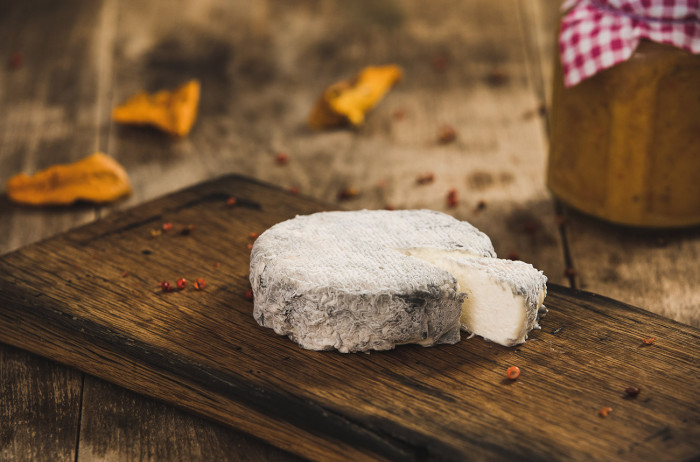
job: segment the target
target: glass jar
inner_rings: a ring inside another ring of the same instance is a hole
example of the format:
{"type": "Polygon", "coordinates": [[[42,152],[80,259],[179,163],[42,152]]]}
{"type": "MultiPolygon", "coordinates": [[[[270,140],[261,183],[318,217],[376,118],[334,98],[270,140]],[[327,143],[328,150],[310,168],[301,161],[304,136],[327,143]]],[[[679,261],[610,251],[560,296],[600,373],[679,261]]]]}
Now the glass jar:
{"type": "Polygon", "coordinates": [[[642,40],[630,59],[598,73],[567,89],[563,83],[561,63],[557,52],[553,90],[547,184],[555,196],[578,210],[615,223],[645,227],[680,227],[700,224],[700,56],[669,45],[642,40]]]}

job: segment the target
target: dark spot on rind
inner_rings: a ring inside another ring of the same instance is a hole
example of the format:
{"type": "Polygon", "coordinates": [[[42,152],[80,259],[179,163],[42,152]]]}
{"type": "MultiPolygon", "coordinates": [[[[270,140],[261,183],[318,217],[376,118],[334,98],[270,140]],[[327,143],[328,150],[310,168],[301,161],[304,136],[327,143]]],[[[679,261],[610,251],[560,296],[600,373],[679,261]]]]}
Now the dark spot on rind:
{"type": "Polygon", "coordinates": [[[429,298],[429,294],[411,294],[407,295],[398,295],[398,298],[402,299],[406,303],[407,307],[412,307],[411,312],[413,308],[424,307],[427,302],[427,298],[429,298]]]}

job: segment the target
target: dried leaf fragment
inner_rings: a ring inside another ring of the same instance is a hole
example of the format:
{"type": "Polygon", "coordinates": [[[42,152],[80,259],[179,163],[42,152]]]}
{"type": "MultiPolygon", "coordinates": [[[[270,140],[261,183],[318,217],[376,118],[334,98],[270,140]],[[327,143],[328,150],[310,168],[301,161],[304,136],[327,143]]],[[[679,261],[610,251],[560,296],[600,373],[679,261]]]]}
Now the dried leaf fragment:
{"type": "Polygon", "coordinates": [[[364,122],[366,113],[375,106],[402,76],[402,68],[393,65],[385,66],[368,66],[361,70],[352,80],[337,82],[326,89],[312,110],[308,122],[311,128],[320,129],[329,128],[348,124],[359,126],[364,122]]]}
{"type": "Polygon", "coordinates": [[[116,107],[112,113],[113,120],[118,123],[140,125],[151,125],[174,136],[184,136],[189,133],[195,121],[197,115],[200,96],[200,84],[198,80],[192,80],[172,91],[161,90],[152,95],[145,92],[138,92],[123,104],[116,107]]]}
{"type": "Polygon", "coordinates": [[[131,189],[126,172],[113,158],[105,154],[98,152],[79,161],[70,164],[54,165],[31,176],[21,173],[10,178],[7,185],[7,193],[10,200],[20,203],[34,205],[67,205],[79,200],[101,203],[114,201],[130,193],[131,189]]]}

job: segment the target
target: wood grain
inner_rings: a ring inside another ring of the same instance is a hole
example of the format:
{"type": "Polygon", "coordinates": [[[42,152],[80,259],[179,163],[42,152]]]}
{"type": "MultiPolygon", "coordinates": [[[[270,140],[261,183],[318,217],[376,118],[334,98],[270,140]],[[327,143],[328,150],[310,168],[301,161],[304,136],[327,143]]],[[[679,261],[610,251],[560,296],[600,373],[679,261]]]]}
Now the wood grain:
{"type": "MultiPolygon", "coordinates": [[[[63,5],[41,0],[30,0],[18,3],[3,2],[0,6],[0,159],[0,186],[3,190],[7,179],[20,171],[30,173],[53,164],[74,161],[95,151],[99,144],[99,81],[105,77],[98,56],[105,52],[92,19],[100,14],[102,1],[78,1],[63,5]],[[6,57],[20,53],[21,63],[17,66],[6,66],[6,57]]],[[[0,460],[74,461],[78,438],[83,374],[75,370],[17,350],[0,344],[0,460]]],[[[4,195],[0,197],[0,254],[95,219],[94,207],[80,206],[68,209],[23,208],[10,204],[4,195]]]]}
{"type": "Polygon", "coordinates": [[[252,321],[252,303],[246,299],[249,231],[259,231],[282,219],[322,208],[320,204],[242,178],[228,177],[163,198],[3,257],[0,261],[1,289],[0,339],[72,365],[116,383],[245,430],[283,448],[314,459],[373,457],[396,459],[432,457],[455,459],[464,457],[541,459],[628,459],[644,455],[659,460],[677,460],[699,455],[700,392],[688,384],[700,379],[697,355],[700,331],[608,299],[551,285],[547,303],[551,311],[529,342],[513,350],[472,338],[454,346],[427,348],[408,346],[384,353],[350,355],[305,351],[252,321]],[[202,276],[210,283],[205,291],[159,292],[158,280],[202,276]],[[172,233],[153,238],[148,231],[165,221],[181,225],[197,222],[197,228],[188,237],[172,233]],[[504,378],[504,370],[515,363],[524,373],[512,384],[504,378]],[[624,388],[635,385],[643,390],[638,399],[624,399],[624,388]],[[608,405],[615,411],[607,418],[598,417],[597,410],[608,405]],[[241,206],[226,208],[225,197],[236,196],[241,206]],[[656,345],[644,346],[641,338],[657,337],[656,345]],[[51,267],[37,271],[38,261],[51,262],[51,267]]]}
{"type": "Polygon", "coordinates": [[[695,326],[700,326],[700,269],[697,263],[700,259],[700,229],[651,231],[615,226],[570,210],[567,225],[572,258],[579,286],[583,289],[605,294],[628,303],[640,305],[653,312],[695,326]]]}
{"type": "MultiPolygon", "coordinates": [[[[94,27],[94,18],[100,16],[102,2],[78,1],[66,8],[45,0],[32,0],[2,9],[8,13],[0,15],[0,56],[5,57],[17,52],[22,54],[22,67],[0,66],[0,136],[0,185],[3,189],[10,176],[23,171],[30,174],[56,163],[69,163],[93,153],[99,148],[100,112],[98,90],[98,81],[103,78],[98,56],[109,51],[102,48],[98,28],[94,27]]],[[[3,195],[0,207],[0,253],[5,253],[27,243],[41,239],[94,219],[96,210],[91,206],[57,209],[30,208],[11,205],[3,195]]]]}
{"type": "Polygon", "coordinates": [[[82,373],[76,370],[3,344],[0,350],[0,429],[0,460],[36,460],[73,461],[79,433],[79,412],[81,399],[82,373]]]}
{"type": "Polygon", "coordinates": [[[87,376],[83,409],[92,409],[83,415],[81,437],[78,460],[89,461],[152,460],[156,461],[193,460],[224,460],[229,459],[243,461],[278,460],[298,460],[295,456],[281,451],[247,435],[216,424],[202,423],[200,418],[95,378],[87,376]]]}

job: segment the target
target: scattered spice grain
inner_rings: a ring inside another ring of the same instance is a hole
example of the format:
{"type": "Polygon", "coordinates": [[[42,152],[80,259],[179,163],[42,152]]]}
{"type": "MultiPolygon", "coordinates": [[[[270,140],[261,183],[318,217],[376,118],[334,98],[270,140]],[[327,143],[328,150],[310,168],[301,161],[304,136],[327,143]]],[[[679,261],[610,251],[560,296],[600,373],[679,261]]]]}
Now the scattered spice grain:
{"type": "Polygon", "coordinates": [[[456,188],[453,188],[448,191],[447,198],[447,205],[450,207],[456,207],[458,203],[458,192],[456,188]]]}
{"type": "Polygon", "coordinates": [[[402,120],[405,118],[406,114],[406,110],[402,108],[398,108],[393,112],[393,116],[395,120],[402,120]]]}
{"type": "Polygon", "coordinates": [[[8,67],[12,69],[18,69],[22,67],[23,63],[23,54],[20,52],[13,52],[10,56],[8,60],[8,67]]]}
{"type": "Polygon", "coordinates": [[[285,165],[287,164],[289,159],[287,154],[282,152],[278,152],[275,157],[275,162],[279,165],[285,165]]]}
{"type": "Polygon", "coordinates": [[[433,172],[429,172],[418,176],[416,180],[417,184],[422,185],[428,184],[433,182],[435,180],[435,176],[433,172]]]}
{"type": "Polygon", "coordinates": [[[342,201],[347,200],[349,200],[359,195],[359,191],[356,188],[352,187],[347,187],[349,188],[344,188],[338,191],[337,195],[337,199],[342,201]]]}
{"type": "Polygon", "coordinates": [[[438,73],[444,73],[448,67],[449,61],[448,56],[443,53],[439,53],[434,56],[431,60],[431,66],[434,71],[438,73]]]}
{"type": "Polygon", "coordinates": [[[537,232],[538,228],[538,226],[536,222],[532,221],[527,221],[523,223],[522,228],[525,233],[529,234],[533,234],[537,232]]]}
{"type": "Polygon", "coordinates": [[[437,141],[441,144],[447,144],[452,142],[455,140],[457,135],[455,129],[449,125],[445,125],[439,129],[438,134],[437,141]]]}
{"type": "Polygon", "coordinates": [[[516,366],[510,366],[506,371],[506,377],[510,380],[515,380],[519,377],[520,373],[520,369],[516,366]]]}
{"type": "Polygon", "coordinates": [[[624,390],[627,396],[631,397],[635,397],[638,396],[641,390],[640,388],[631,386],[626,388],[624,390]]]}
{"type": "Polygon", "coordinates": [[[504,69],[500,68],[494,68],[486,77],[487,83],[492,86],[496,87],[505,85],[509,79],[509,75],[504,69]]]}
{"type": "Polygon", "coordinates": [[[480,200],[476,205],[476,206],[473,212],[476,213],[483,211],[486,207],[487,205],[485,201],[484,200],[480,200]]]}

